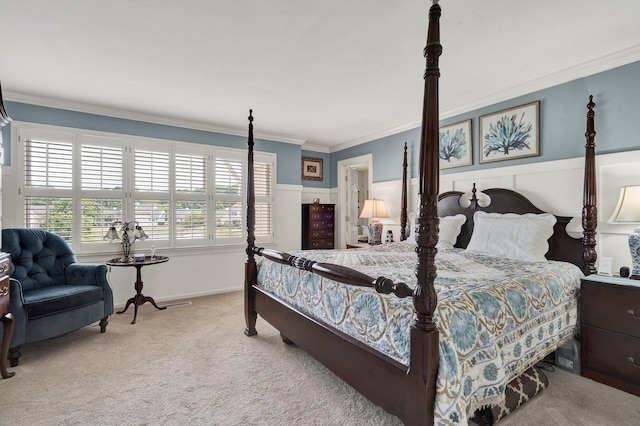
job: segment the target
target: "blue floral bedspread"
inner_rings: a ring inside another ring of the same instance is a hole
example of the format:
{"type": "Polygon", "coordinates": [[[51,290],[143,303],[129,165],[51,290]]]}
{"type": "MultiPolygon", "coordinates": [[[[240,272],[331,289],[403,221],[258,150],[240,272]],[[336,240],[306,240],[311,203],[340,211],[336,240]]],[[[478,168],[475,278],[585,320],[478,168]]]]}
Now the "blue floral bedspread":
{"type": "MultiPolygon", "coordinates": [[[[435,406],[436,425],[464,425],[476,409],[502,400],[507,383],[556,348],[573,335],[577,322],[577,299],[582,271],[572,264],[560,262],[530,262],[505,259],[456,250],[439,250],[436,261],[438,275],[435,284],[439,301],[434,318],[440,332],[439,351],[440,355],[435,406]]],[[[412,299],[378,294],[375,290],[346,285],[261,258],[259,262],[258,283],[265,289],[310,315],[361,341],[405,365],[409,364],[409,330],[413,315],[412,299]]],[[[355,250],[299,251],[289,253],[313,260],[338,264],[352,268],[374,277],[384,276],[414,286],[417,258],[413,244],[401,242],[355,250]]]]}

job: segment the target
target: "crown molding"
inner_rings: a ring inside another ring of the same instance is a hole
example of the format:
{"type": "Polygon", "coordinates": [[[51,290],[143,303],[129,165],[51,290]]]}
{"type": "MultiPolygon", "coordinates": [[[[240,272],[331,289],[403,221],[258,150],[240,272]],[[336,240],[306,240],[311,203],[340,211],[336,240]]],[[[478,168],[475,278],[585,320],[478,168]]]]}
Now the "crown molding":
{"type": "MultiPolygon", "coordinates": [[[[4,99],[10,101],[84,113],[99,115],[123,119],[157,124],[216,133],[238,136],[247,136],[247,129],[241,130],[227,127],[219,126],[208,123],[168,117],[135,111],[78,102],[55,98],[27,94],[8,91],[4,93],[4,99]]],[[[288,137],[266,133],[255,132],[253,136],[257,139],[261,139],[298,145],[304,144],[306,140],[298,138],[288,137]]]]}
{"type": "Polygon", "coordinates": [[[340,144],[334,145],[329,148],[331,153],[339,151],[355,146],[368,142],[399,133],[419,127],[421,124],[420,120],[414,122],[408,123],[394,128],[371,134],[348,141],[340,144]]]}
{"type": "MultiPolygon", "coordinates": [[[[640,44],[632,47],[604,56],[528,82],[471,102],[452,108],[440,112],[440,120],[452,117],[524,95],[606,71],[635,62],[640,61],[640,44]]],[[[414,121],[398,127],[341,143],[330,147],[330,152],[335,152],[398,133],[422,126],[420,121],[414,121]]]]}
{"type": "Polygon", "coordinates": [[[330,147],[329,147],[325,145],[320,145],[309,143],[304,143],[302,146],[302,150],[312,151],[316,152],[325,153],[330,153],[330,147]]]}
{"type": "Polygon", "coordinates": [[[606,71],[635,62],[640,61],[640,44],[629,48],[566,69],[528,82],[477,100],[459,107],[449,109],[445,111],[441,111],[440,120],[452,117],[487,106],[562,84],[606,71]]]}

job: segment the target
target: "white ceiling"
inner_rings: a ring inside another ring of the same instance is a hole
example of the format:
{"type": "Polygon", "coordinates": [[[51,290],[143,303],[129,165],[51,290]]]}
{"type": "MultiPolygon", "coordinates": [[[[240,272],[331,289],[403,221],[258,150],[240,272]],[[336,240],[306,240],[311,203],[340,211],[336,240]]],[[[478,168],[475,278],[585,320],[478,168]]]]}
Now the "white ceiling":
{"type": "MultiPolygon", "coordinates": [[[[0,0],[0,78],[6,99],[246,135],[248,109],[254,108],[256,135],[306,145],[302,148],[331,151],[420,125],[425,59],[421,56],[426,39],[428,0],[227,0],[111,0],[107,1],[41,0],[0,0]]],[[[440,110],[446,117],[640,59],[640,2],[636,0],[548,0],[526,1],[500,0],[442,0],[440,110]]]]}

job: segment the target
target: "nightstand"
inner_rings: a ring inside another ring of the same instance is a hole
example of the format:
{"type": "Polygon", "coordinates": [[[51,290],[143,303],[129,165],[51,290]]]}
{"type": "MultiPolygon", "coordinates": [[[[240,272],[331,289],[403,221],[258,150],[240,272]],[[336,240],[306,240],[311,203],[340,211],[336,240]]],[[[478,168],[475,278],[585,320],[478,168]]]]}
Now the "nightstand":
{"type": "Polygon", "coordinates": [[[640,396],[640,281],[617,277],[590,275],[581,281],[581,375],[624,391],[640,396]]]}

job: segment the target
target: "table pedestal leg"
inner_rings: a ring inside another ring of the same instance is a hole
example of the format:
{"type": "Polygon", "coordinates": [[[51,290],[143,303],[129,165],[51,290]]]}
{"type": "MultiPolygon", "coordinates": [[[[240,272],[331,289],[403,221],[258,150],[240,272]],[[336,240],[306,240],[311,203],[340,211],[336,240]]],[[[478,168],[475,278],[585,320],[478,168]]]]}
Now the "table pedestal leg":
{"type": "Polygon", "coordinates": [[[137,319],[138,307],[142,305],[147,302],[150,302],[153,306],[159,310],[163,310],[167,307],[160,307],[156,304],[155,300],[151,297],[145,296],[142,294],[143,282],[141,279],[141,271],[142,265],[135,265],[137,270],[137,279],[135,285],[136,295],[128,300],[123,310],[115,313],[120,314],[125,312],[132,303],[134,306],[134,317],[131,324],[135,324],[137,319]]]}

